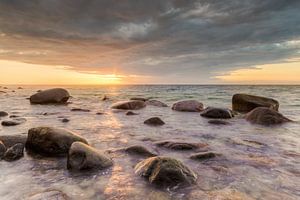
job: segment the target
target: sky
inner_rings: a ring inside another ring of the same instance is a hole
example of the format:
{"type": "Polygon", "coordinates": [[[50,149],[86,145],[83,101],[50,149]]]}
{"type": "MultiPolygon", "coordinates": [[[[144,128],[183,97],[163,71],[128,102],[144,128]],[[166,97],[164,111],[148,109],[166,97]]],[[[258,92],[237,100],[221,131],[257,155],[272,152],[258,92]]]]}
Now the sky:
{"type": "Polygon", "coordinates": [[[155,84],[300,84],[300,0],[295,0],[194,0],[88,0],[0,0],[0,84],[155,84]]]}

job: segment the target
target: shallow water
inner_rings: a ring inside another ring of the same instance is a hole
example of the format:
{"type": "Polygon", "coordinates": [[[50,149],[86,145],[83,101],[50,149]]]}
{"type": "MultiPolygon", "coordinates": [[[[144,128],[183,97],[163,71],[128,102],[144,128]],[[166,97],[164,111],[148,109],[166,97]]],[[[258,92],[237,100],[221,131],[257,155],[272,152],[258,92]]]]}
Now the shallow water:
{"type": "Polygon", "coordinates": [[[30,105],[27,98],[37,90],[47,88],[40,86],[25,87],[21,90],[17,90],[15,86],[9,86],[8,93],[0,95],[0,109],[27,119],[26,123],[13,127],[0,127],[0,135],[26,133],[29,128],[45,125],[66,128],[74,131],[85,137],[91,145],[101,150],[107,150],[125,147],[135,144],[141,144],[163,155],[173,157],[182,161],[197,173],[198,179],[196,186],[184,188],[172,188],[162,189],[152,186],[144,179],[134,174],[134,167],[142,158],[122,153],[111,153],[115,165],[107,170],[83,174],[71,173],[66,169],[66,160],[53,158],[33,158],[25,153],[25,157],[15,162],[0,161],[0,199],[25,199],[33,194],[50,189],[59,189],[74,199],[196,199],[195,193],[203,191],[203,197],[209,197],[210,192],[229,190],[237,191],[253,199],[300,199],[300,86],[158,86],[130,86],[66,87],[72,95],[71,104],[66,106],[44,105],[30,105]],[[160,100],[170,105],[178,100],[189,99],[195,99],[201,101],[206,106],[231,107],[231,96],[236,93],[246,93],[276,98],[280,103],[280,112],[296,122],[280,126],[266,127],[250,124],[240,117],[227,120],[232,124],[227,126],[216,126],[207,123],[208,119],[203,118],[197,113],[187,113],[172,111],[170,107],[164,108],[150,106],[138,111],[139,115],[131,116],[126,116],[124,112],[115,112],[110,109],[110,105],[114,102],[140,96],[160,100]],[[223,154],[221,158],[201,162],[188,159],[194,151],[173,151],[156,147],[152,142],[171,139],[182,141],[203,142],[208,143],[211,150],[223,154]],[[151,127],[144,125],[142,121],[157,115],[167,123],[161,127],[151,127]],[[92,112],[70,112],[72,107],[88,108],[92,112]],[[59,117],[63,116],[70,118],[70,123],[62,123],[59,117]],[[101,101],[103,95],[110,97],[110,101],[101,101]],[[105,115],[95,115],[100,111],[104,111],[105,115]]]}

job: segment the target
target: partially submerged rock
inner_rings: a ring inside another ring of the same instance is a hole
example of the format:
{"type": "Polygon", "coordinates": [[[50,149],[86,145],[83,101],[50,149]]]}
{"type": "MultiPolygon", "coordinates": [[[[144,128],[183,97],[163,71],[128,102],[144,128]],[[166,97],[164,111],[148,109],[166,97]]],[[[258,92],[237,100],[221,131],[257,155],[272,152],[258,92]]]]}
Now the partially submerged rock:
{"type": "Polygon", "coordinates": [[[187,112],[201,112],[203,109],[203,104],[195,100],[186,100],[184,101],[180,101],[174,104],[173,103],[172,110],[187,112]]]}
{"type": "Polygon", "coordinates": [[[239,112],[246,113],[258,107],[265,107],[270,108],[274,110],[278,111],[279,107],[279,102],[273,99],[264,97],[251,95],[245,94],[235,94],[232,98],[232,109],[235,111],[239,112]]]}
{"type": "Polygon", "coordinates": [[[208,122],[209,124],[218,125],[230,125],[230,123],[226,121],[222,120],[214,119],[213,120],[209,120],[208,122]]]}
{"type": "Polygon", "coordinates": [[[220,108],[209,107],[207,108],[206,109],[202,111],[200,115],[203,117],[209,118],[220,119],[228,119],[234,117],[233,113],[230,111],[232,110],[220,108]]]}
{"type": "Polygon", "coordinates": [[[71,120],[67,118],[64,118],[60,120],[64,123],[67,123],[71,120]]]}
{"type": "Polygon", "coordinates": [[[27,139],[27,135],[23,135],[20,134],[16,135],[0,135],[0,141],[2,141],[4,145],[8,148],[13,146],[18,143],[20,143],[25,144],[25,143],[27,139]]]}
{"type": "Polygon", "coordinates": [[[26,119],[24,118],[15,118],[12,120],[6,120],[1,122],[2,126],[14,126],[19,125],[26,122],[26,119]]]}
{"type": "Polygon", "coordinates": [[[147,178],[150,183],[159,186],[165,187],[181,185],[191,185],[195,183],[197,178],[196,174],[190,169],[186,166],[180,161],[172,158],[156,156],[157,157],[152,157],[144,160],[138,163],[135,167],[135,173],[143,177],[147,178]]]}
{"type": "Polygon", "coordinates": [[[162,147],[174,150],[195,150],[200,148],[204,148],[208,147],[208,144],[204,143],[192,143],[184,142],[168,141],[164,141],[160,142],[156,142],[155,144],[162,147]]]}
{"type": "Polygon", "coordinates": [[[168,105],[160,101],[156,100],[147,100],[146,103],[146,105],[148,105],[160,107],[168,107],[168,105]]]}
{"type": "Polygon", "coordinates": [[[47,191],[35,194],[29,197],[28,200],[69,200],[69,197],[64,193],[58,190],[49,190],[47,191]]]}
{"type": "Polygon", "coordinates": [[[276,125],[288,122],[291,122],[291,120],[287,118],[280,113],[272,109],[264,107],[258,107],[253,110],[246,115],[246,120],[254,124],[258,124],[268,126],[272,125],[276,125]]]}
{"type": "Polygon", "coordinates": [[[72,108],[71,111],[74,112],[90,112],[90,110],[88,109],[76,108],[72,108]]]}
{"type": "Polygon", "coordinates": [[[67,167],[68,169],[77,170],[98,169],[104,169],[109,167],[113,165],[112,161],[108,156],[94,148],[87,145],[81,142],[74,142],[71,146],[70,150],[69,150],[67,162],[67,167]]]}
{"type": "Polygon", "coordinates": [[[150,118],[144,121],[144,125],[145,124],[153,126],[161,126],[165,124],[164,121],[163,121],[158,117],[153,117],[151,118],[150,118]]]}
{"type": "Polygon", "coordinates": [[[70,95],[68,91],[64,89],[60,88],[56,88],[52,89],[45,90],[38,92],[30,97],[30,103],[35,104],[62,104],[67,102],[70,97],[70,95]]]}
{"type": "Polygon", "coordinates": [[[143,146],[137,145],[132,145],[134,146],[127,147],[125,150],[127,153],[132,154],[138,155],[146,157],[152,157],[157,155],[154,153],[153,153],[143,146]]]}
{"type": "Polygon", "coordinates": [[[128,111],[126,114],[128,116],[137,115],[139,114],[131,111],[128,111]]]}
{"type": "Polygon", "coordinates": [[[24,145],[25,144],[19,143],[7,149],[3,157],[4,160],[7,161],[14,161],[19,159],[24,156],[24,145]]]}
{"type": "Polygon", "coordinates": [[[199,152],[201,153],[197,153],[190,156],[190,158],[196,160],[200,160],[200,161],[209,159],[214,158],[221,155],[222,154],[220,154],[213,152],[199,152]]]}
{"type": "Polygon", "coordinates": [[[124,101],[118,102],[114,104],[113,104],[111,108],[115,109],[132,110],[136,110],[144,108],[146,105],[144,101],[136,100],[131,100],[129,101],[124,101]]]}
{"type": "Polygon", "coordinates": [[[8,113],[4,111],[0,111],[0,117],[3,117],[8,116],[8,113]]]}
{"type": "Polygon", "coordinates": [[[26,143],[26,149],[33,151],[36,153],[43,154],[47,156],[58,156],[67,154],[73,142],[79,141],[88,144],[86,140],[84,138],[73,132],[65,129],[48,127],[36,127],[38,128],[33,128],[28,131],[28,137],[26,143]]]}

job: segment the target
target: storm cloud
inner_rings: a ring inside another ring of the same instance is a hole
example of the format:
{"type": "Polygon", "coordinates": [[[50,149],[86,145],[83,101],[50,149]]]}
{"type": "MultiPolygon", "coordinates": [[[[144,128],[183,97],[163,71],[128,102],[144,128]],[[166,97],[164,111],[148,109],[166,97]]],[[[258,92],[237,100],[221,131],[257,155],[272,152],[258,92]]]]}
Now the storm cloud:
{"type": "Polygon", "coordinates": [[[110,73],[117,72],[126,75],[154,76],[159,83],[169,80],[181,82],[211,82],[216,74],[225,73],[231,70],[261,64],[284,62],[288,59],[299,57],[300,51],[300,0],[294,0],[223,0],[201,0],[197,1],[181,0],[121,0],[21,0],[0,0],[0,59],[21,61],[28,63],[50,65],[66,65],[75,70],[91,73],[110,73]]]}

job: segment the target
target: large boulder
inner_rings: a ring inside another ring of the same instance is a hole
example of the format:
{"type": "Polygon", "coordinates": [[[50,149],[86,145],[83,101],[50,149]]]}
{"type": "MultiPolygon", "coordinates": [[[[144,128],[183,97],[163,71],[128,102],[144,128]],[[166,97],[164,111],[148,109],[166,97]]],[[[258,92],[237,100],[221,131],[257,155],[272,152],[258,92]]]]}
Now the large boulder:
{"type": "Polygon", "coordinates": [[[180,161],[172,158],[156,156],[157,157],[152,157],[144,160],[138,163],[135,167],[135,173],[139,175],[148,179],[150,183],[160,186],[166,187],[178,185],[178,184],[183,185],[190,185],[195,183],[197,178],[196,174],[190,169],[186,166],[180,161]]]}
{"type": "Polygon", "coordinates": [[[291,120],[287,118],[280,113],[272,109],[264,107],[260,107],[253,109],[251,112],[247,113],[246,118],[246,120],[254,124],[259,124],[268,126],[270,125],[274,125],[290,122],[291,120]]]}
{"type": "Polygon", "coordinates": [[[47,156],[58,156],[67,154],[73,142],[79,141],[88,144],[86,140],[82,137],[75,133],[65,129],[56,128],[48,127],[36,127],[38,128],[33,128],[28,131],[28,135],[26,143],[26,149],[34,151],[36,153],[43,154],[47,156]]]}
{"type": "Polygon", "coordinates": [[[151,118],[150,118],[144,121],[144,125],[145,124],[152,126],[161,126],[165,124],[164,120],[163,122],[159,117],[153,117],[151,118]]]}
{"type": "Polygon", "coordinates": [[[275,110],[278,111],[279,107],[279,102],[273,99],[264,97],[251,95],[245,94],[235,94],[232,98],[232,109],[235,111],[245,113],[250,111],[257,107],[267,107],[275,110]]]}
{"type": "Polygon", "coordinates": [[[168,107],[168,105],[160,101],[156,100],[148,100],[147,102],[146,100],[146,105],[148,105],[160,107],[168,107]]]}
{"type": "Polygon", "coordinates": [[[180,101],[173,104],[172,109],[173,110],[187,112],[199,112],[203,111],[203,104],[195,100],[187,100],[183,101],[180,101]]]}
{"type": "Polygon", "coordinates": [[[124,101],[118,102],[112,105],[111,108],[115,109],[132,110],[136,110],[144,108],[146,105],[144,101],[136,100],[132,100],[128,101],[124,101]]]}
{"type": "Polygon", "coordinates": [[[71,147],[68,154],[67,164],[67,168],[73,170],[78,170],[97,169],[104,169],[109,167],[113,165],[112,161],[108,156],[94,148],[87,145],[81,142],[74,142],[71,146],[71,147]]]}
{"type": "Polygon", "coordinates": [[[53,88],[55,89],[50,89],[41,91],[35,94],[30,97],[30,103],[35,104],[62,104],[67,102],[70,97],[70,95],[68,91],[64,89],[60,88],[53,88]]]}
{"type": "Polygon", "coordinates": [[[9,148],[8,148],[3,157],[4,160],[9,161],[14,161],[19,159],[24,156],[24,144],[20,143],[18,143],[13,146],[9,148]]]}
{"type": "Polygon", "coordinates": [[[233,117],[234,116],[231,110],[227,109],[219,108],[209,107],[207,108],[203,111],[202,111],[200,115],[203,117],[209,118],[222,119],[220,118],[224,119],[228,119],[233,117]]]}

